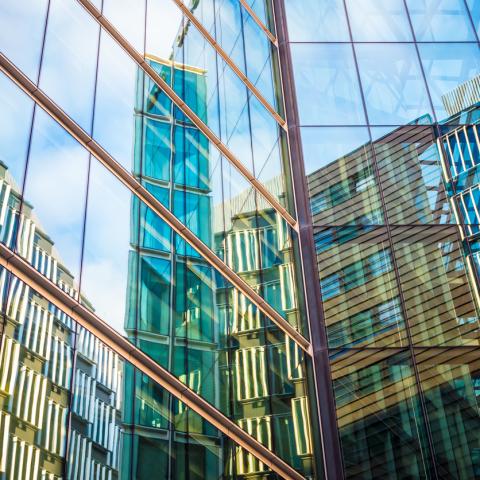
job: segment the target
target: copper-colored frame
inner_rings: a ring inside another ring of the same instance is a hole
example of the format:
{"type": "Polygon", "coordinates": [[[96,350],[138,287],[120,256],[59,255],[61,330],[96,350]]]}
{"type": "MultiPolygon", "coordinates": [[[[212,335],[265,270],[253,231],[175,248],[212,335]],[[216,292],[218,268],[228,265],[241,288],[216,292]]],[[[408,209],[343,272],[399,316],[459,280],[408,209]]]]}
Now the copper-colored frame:
{"type": "Polygon", "coordinates": [[[7,57],[0,53],[0,69],[79,142],[86,149],[97,159],[134,194],[162,219],[180,236],[188,243],[214,268],[253,303],[263,313],[306,352],[310,354],[310,343],[270,305],[242,278],[229,267],[166,207],[159,201],[75,122],[54,102],[13,64],[7,57]]]}
{"type": "Polygon", "coordinates": [[[140,371],[181,401],[231,439],[266,465],[283,478],[294,480],[305,480],[303,476],[223,414],[199,395],[189,388],[167,370],[140,350],[113,328],[61,289],[22,258],[4,245],[0,243],[0,265],[65,313],[140,371]]]}
{"type": "Polygon", "coordinates": [[[228,159],[250,183],[272,206],[287,222],[293,229],[297,230],[297,222],[284,206],[277,199],[246,167],[215,134],[193,111],[156,71],[146,60],[142,54],[138,52],[93,4],[88,0],[77,0],[91,15],[112,37],[134,61],[170,99],[216,147],[224,157],[228,159]]]}

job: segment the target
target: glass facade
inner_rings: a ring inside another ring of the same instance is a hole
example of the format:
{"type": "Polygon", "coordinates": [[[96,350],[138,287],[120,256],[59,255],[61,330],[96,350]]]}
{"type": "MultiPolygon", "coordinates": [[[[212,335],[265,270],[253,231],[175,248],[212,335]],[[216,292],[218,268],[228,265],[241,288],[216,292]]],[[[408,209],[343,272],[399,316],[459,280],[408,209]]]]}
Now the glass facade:
{"type": "Polygon", "coordinates": [[[477,478],[480,474],[478,459],[479,438],[476,426],[479,420],[476,359],[479,355],[478,278],[476,247],[479,199],[476,175],[478,151],[479,53],[476,2],[453,1],[341,0],[305,1],[285,0],[293,74],[297,97],[299,125],[296,133],[302,139],[324,320],[327,333],[338,426],[345,478],[477,478]]]}
{"type": "Polygon", "coordinates": [[[240,478],[245,479],[421,479],[480,478],[479,390],[478,385],[480,282],[480,11],[475,0],[5,0],[0,6],[0,480],[120,480],[240,478]]]}

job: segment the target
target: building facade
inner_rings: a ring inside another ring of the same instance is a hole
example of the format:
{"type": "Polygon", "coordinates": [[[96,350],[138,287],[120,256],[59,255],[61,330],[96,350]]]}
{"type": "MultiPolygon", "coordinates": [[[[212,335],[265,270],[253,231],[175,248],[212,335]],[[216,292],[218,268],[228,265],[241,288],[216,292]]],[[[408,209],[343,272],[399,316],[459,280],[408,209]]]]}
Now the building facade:
{"type": "Polygon", "coordinates": [[[480,263],[478,245],[480,217],[479,142],[480,7],[475,0],[46,0],[33,2],[6,0],[0,7],[0,284],[2,316],[0,362],[0,480],[117,480],[238,478],[245,479],[421,479],[480,478],[479,353],[480,263]]]}

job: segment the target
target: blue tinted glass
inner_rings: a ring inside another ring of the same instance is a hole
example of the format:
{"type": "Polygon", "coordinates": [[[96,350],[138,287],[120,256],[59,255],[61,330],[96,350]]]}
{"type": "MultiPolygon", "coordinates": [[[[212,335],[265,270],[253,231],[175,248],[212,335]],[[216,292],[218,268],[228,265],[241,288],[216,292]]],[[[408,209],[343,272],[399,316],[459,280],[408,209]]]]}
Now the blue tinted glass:
{"type": "Polygon", "coordinates": [[[477,44],[419,44],[419,49],[428,85],[437,117],[439,121],[445,120],[449,115],[445,104],[447,100],[445,96],[450,93],[466,81],[476,76],[480,73],[480,52],[477,44]]]}
{"type": "Polygon", "coordinates": [[[417,41],[474,41],[476,40],[465,5],[464,0],[406,0],[409,10],[417,41]]]}
{"type": "Polygon", "coordinates": [[[343,0],[324,0],[320,2],[317,0],[286,0],[285,3],[287,17],[289,37],[290,41],[294,42],[309,41],[350,41],[343,0]]]}
{"type": "Polygon", "coordinates": [[[0,4],[0,51],[12,61],[28,76],[35,81],[37,80],[38,71],[48,3],[48,0],[37,0],[33,2],[18,0],[3,0],[0,4]]]}
{"type": "Polygon", "coordinates": [[[354,127],[350,128],[346,127],[303,127],[301,131],[305,164],[305,172],[309,174],[334,162],[362,147],[369,142],[368,130],[363,127],[354,127]]]}
{"type": "Polygon", "coordinates": [[[467,4],[469,8],[472,20],[474,24],[478,35],[480,32],[480,2],[477,1],[479,0],[467,0],[467,4]]]}
{"type": "Polygon", "coordinates": [[[358,81],[351,46],[343,44],[293,44],[291,47],[301,125],[346,125],[365,124],[365,119],[358,81]]]}
{"type": "Polygon", "coordinates": [[[79,3],[65,0],[53,0],[50,6],[47,32],[46,37],[40,79],[40,87],[69,115],[87,132],[91,132],[91,127],[94,96],[96,66],[99,35],[99,26],[79,3]]]}
{"type": "Polygon", "coordinates": [[[354,41],[409,41],[413,40],[410,26],[404,5],[403,0],[347,0],[349,19],[354,41]]]}
{"type": "MultiPolygon", "coordinates": [[[[27,211],[33,208],[33,214],[37,220],[37,231],[53,239],[60,263],[78,280],[79,273],[87,184],[87,176],[89,156],[86,150],[42,110],[37,109],[35,117],[30,154],[28,164],[24,196],[28,203],[23,207],[27,211]]],[[[28,252],[23,252],[25,258],[29,257],[28,252]]]]}
{"type": "Polygon", "coordinates": [[[401,44],[367,45],[363,44],[355,46],[363,86],[369,120],[373,124],[399,124],[408,123],[430,112],[429,101],[415,48],[412,44],[401,44]]]}

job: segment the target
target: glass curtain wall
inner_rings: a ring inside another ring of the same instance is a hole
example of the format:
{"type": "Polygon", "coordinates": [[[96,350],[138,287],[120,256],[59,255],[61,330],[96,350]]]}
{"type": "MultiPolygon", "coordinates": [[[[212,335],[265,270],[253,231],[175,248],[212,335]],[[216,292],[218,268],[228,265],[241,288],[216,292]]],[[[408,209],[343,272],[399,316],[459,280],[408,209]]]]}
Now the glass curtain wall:
{"type": "Polygon", "coordinates": [[[477,478],[480,474],[479,398],[478,381],[479,338],[477,245],[480,203],[476,165],[479,160],[478,124],[480,59],[477,2],[460,0],[284,0],[308,187],[323,308],[327,334],[345,474],[347,478],[477,478]]]}
{"type": "MultiPolygon", "coordinates": [[[[284,131],[270,111],[283,115],[275,46],[238,1],[194,2],[186,6],[257,90],[256,96],[235,69],[229,66],[198,27],[170,0],[91,2],[197,116],[193,121],[158,86],[77,0],[46,0],[39,3],[8,1],[0,5],[0,61],[11,63],[54,102],[135,181],[149,192],[300,333],[307,337],[295,231],[267,199],[204,134],[206,126],[251,173],[252,177],[295,217],[289,178],[290,167],[284,131]]],[[[135,193],[127,188],[54,119],[5,76],[0,73],[0,241],[128,339],[302,475],[319,477],[316,462],[321,456],[307,392],[308,359],[302,349],[135,193]]],[[[142,374],[16,278],[2,271],[3,329],[0,374],[1,378],[0,471],[6,479],[71,479],[230,478],[278,478],[272,470],[142,374]]],[[[271,9],[257,0],[250,7],[271,19],[271,9]]]]}

